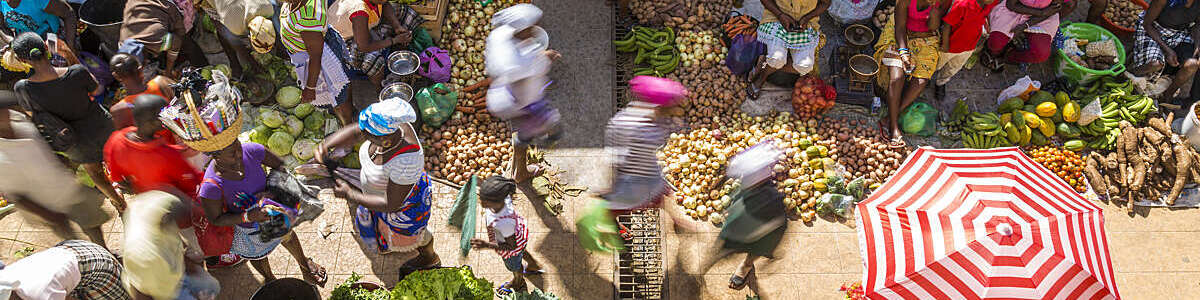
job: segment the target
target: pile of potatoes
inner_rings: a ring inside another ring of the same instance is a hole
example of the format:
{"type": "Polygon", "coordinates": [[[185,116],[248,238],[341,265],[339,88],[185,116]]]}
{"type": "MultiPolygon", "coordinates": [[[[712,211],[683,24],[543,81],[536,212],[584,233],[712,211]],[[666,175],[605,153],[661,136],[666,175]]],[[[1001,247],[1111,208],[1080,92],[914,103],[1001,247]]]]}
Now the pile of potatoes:
{"type": "Polygon", "coordinates": [[[629,0],[630,9],[640,24],[661,25],[685,30],[692,29],[709,29],[719,26],[732,9],[735,0],[716,0],[694,1],[670,0],[629,0]]]}
{"type": "Polygon", "coordinates": [[[1116,25],[1128,29],[1135,29],[1140,15],[1145,9],[1129,0],[1115,0],[1113,1],[1109,1],[1104,12],[1104,16],[1116,25]]]}
{"type": "Polygon", "coordinates": [[[720,64],[706,68],[694,65],[687,67],[681,67],[666,77],[681,82],[689,91],[688,100],[681,104],[687,122],[693,126],[700,126],[711,127],[720,123],[713,117],[728,117],[737,111],[746,97],[746,82],[729,71],[724,65],[720,64]]]}
{"type": "Polygon", "coordinates": [[[465,115],[457,114],[439,128],[435,129],[427,127],[422,128],[421,136],[426,137],[425,144],[428,148],[424,153],[426,157],[426,169],[432,177],[444,179],[459,185],[465,184],[473,174],[482,179],[492,175],[502,174],[511,158],[511,132],[505,123],[490,121],[481,121],[477,115],[465,115]]]}

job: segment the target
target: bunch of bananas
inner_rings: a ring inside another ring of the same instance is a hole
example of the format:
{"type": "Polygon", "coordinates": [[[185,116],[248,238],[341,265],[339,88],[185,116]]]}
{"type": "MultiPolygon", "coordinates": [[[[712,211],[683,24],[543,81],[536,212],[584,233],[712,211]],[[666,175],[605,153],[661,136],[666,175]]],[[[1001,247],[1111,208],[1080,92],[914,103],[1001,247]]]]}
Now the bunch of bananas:
{"type": "Polygon", "coordinates": [[[635,25],[632,30],[623,40],[613,41],[617,51],[623,53],[636,52],[633,64],[638,65],[634,70],[634,75],[648,75],[663,76],[674,71],[680,61],[680,52],[676,49],[674,42],[676,38],[674,30],[668,27],[661,29],[654,29],[635,25]],[[649,67],[642,65],[647,63],[649,67]]]}
{"type": "Polygon", "coordinates": [[[1011,126],[1011,122],[1002,122],[999,116],[994,113],[987,113],[971,112],[967,118],[967,125],[963,127],[963,131],[960,134],[965,148],[986,149],[998,147],[1003,147],[1012,145],[1008,137],[1008,133],[1003,124],[1011,126]]]}
{"type": "Polygon", "coordinates": [[[1157,112],[1157,106],[1152,98],[1142,95],[1132,95],[1122,86],[1130,84],[1127,82],[1114,87],[1107,94],[1099,96],[1097,100],[1102,104],[1101,117],[1084,126],[1079,127],[1082,133],[1093,137],[1088,143],[1088,147],[1094,149],[1111,150],[1115,148],[1117,140],[1121,133],[1118,124],[1123,120],[1128,121],[1132,124],[1137,124],[1145,120],[1152,113],[1157,112]]]}
{"type": "Polygon", "coordinates": [[[962,130],[967,123],[967,118],[970,113],[969,109],[964,98],[957,101],[954,108],[948,117],[943,121],[939,123],[939,127],[938,134],[943,137],[950,138],[959,137],[962,130]]]}

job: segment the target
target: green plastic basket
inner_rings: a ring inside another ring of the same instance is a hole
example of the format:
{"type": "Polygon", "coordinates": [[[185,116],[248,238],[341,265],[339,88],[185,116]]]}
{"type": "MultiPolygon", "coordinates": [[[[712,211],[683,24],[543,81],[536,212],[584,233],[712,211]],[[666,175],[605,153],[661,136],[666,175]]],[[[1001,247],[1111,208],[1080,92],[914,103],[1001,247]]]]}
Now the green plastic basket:
{"type": "Polygon", "coordinates": [[[1118,62],[1106,70],[1095,70],[1082,66],[1070,59],[1061,49],[1061,44],[1056,50],[1055,60],[1057,76],[1064,76],[1073,81],[1082,84],[1088,83],[1100,77],[1117,75],[1125,71],[1126,54],[1123,43],[1112,33],[1100,26],[1088,23],[1064,23],[1060,28],[1059,35],[1063,35],[1062,40],[1073,37],[1090,41],[1088,42],[1111,40],[1115,41],[1118,62]]]}

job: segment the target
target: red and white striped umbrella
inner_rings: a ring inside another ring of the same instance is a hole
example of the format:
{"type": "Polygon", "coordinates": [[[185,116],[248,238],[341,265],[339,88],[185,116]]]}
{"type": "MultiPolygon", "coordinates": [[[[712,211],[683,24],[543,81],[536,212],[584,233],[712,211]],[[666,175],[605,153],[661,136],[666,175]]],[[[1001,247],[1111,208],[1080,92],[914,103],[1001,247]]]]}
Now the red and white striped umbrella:
{"type": "Polygon", "coordinates": [[[921,148],[911,154],[896,174],[869,197],[857,205],[856,214],[860,245],[865,264],[863,287],[869,299],[1119,299],[1108,249],[1101,208],[1077,193],[1066,183],[1016,148],[1003,148],[984,150],[921,148]]]}

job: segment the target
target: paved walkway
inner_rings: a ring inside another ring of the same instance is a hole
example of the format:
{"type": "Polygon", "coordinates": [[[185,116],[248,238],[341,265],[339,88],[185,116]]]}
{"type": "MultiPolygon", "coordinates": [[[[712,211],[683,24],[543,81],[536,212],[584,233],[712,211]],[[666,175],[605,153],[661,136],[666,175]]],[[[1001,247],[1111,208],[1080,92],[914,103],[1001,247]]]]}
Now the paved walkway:
{"type": "MultiPolygon", "coordinates": [[[[741,299],[755,289],[767,299],[842,299],[837,289],[843,283],[859,279],[862,268],[856,233],[848,222],[836,223],[821,220],[811,224],[791,222],[777,258],[757,265],[758,283],[740,292],[726,289],[729,275],[741,256],[717,262],[711,269],[702,270],[699,262],[711,253],[717,230],[710,226],[696,233],[665,233],[665,257],[669,275],[669,294],[672,299],[741,299]]],[[[612,75],[610,44],[611,9],[599,0],[560,0],[539,2],[547,14],[543,24],[552,35],[552,46],[564,54],[564,62],[554,70],[555,85],[550,95],[562,112],[571,132],[561,148],[550,152],[547,159],[556,167],[567,170],[565,179],[577,185],[598,187],[607,182],[607,165],[602,159],[603,125],[613,112],[611,103],[612,75]]],[[[1200,210],[1152,209],[1131,217],[1120,207],[1104,204],[1106,227],[1120,292],[1127,299],[1185,299],[1200,295],[1200,285],[1194,277],[1200,274],[1200,210]]],[[[568,201],[562,215],[553,216],[521,197],[515,201],[519,213],[528,219],[532,234],[528,250],[547,267],[548,274],[532,279],[532,285],[552,292],[564,299],[612,299],[613,256],[591,254],[577,247],[573,223],[582,201],[568,201]]],[[[392,257],[367,254],[356,241],[344,201],[332,199],[326,213],[317,220],[296,229],[308,255],[328,268],[331,280],[321,291],[327,296],[331,288],[354,272],[366,275],[366,280],[393,284],[397,279],[398,261],[392,257]],[[333,233],[323,237],[317,224],[327,224],[333,233]]],[[[499,285],[509,278],[498,256],[490,252],[473,252],[467,257],[458,257],[458,230],[443,225],[456,191],[438,185],[431,228],[444,265],[470,265],[477,273],[499,285]]],[[[988,107],[990,98],[1021,74],[1013,68],[1003,74],[986,74],[978,70],[965,71],[950,85],[950,95],[983,95],[971,98],[976,107],[988,107]]],[[[223,283],[222,299],[247,299],[261,284],[261,279],[248,264],[212,273],[223,283]]],[[[0,238],[12,238],[44,246],[58,242],[46,228],[26,223],[17,213],[0,217],[0,238]]],[[[301,277],[297,264],[285,250],[279,249],[270,257],[276,276],[301,277]]],[[[0,239],[0,261],[11,262],[23,244],[0,239]]],[[[103,226],[109,242],[115,245],[122,239],[123,227],[115,220],[103,226]]],[[[1047,79],[1053,73],[1044,66],[1030,69],[1030,76],[1047,79]]]]}

